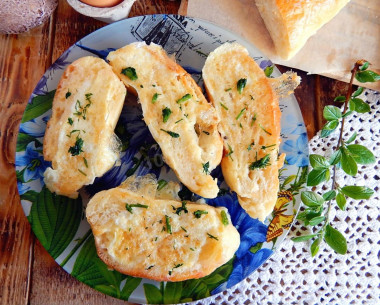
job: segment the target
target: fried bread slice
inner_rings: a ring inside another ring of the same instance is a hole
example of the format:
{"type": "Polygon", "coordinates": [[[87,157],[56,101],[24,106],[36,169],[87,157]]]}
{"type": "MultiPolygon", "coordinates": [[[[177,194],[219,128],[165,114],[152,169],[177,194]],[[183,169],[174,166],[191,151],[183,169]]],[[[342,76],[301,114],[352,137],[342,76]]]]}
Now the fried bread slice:
{"type": "Polygon", "coordinates": [[[154,44],[147,45],[143,42],[136,42],[110,53],[107,58],[114,71],[122,80],[129,90],[136,91],[142,107],[144,119],[153,137],[160,146],[166,163],[173,169],[180,181],[184,184],[193,192],[206,198],[213,198],[217,196],[218,190],[217,181],[213,179],[210,173],[221,161],[223,149],[222,140],[218,132],[217,127],[219,120],[214,108],[208,103],[197,84],[186,71],[166,54],[162,47],[154,44]]]}
{"type": "Polygon", "coordinates": [[[44,159],[52,162],[52,167],[47,168],[44,174],[44,180],[47,187],[53,192],[73,198],[78,197],[78,190],[83,186],[93,183],[95,178],[101,176],[114,165],[119,156],[118,143],[114,130],[122,109],[126,94],[126,90],[123,84],[104,60],[88,56],[76,60],[66,68],[60,80],[53,100],[52,115],[47,124],[43,145],[43,151],[44,159]]]}

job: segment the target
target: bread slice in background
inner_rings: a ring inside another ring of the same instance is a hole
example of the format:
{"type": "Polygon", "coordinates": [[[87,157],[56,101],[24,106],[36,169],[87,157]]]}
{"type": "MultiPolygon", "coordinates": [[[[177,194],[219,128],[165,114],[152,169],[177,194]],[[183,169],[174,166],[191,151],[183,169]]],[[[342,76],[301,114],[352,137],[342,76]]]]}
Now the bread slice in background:
{"type": "Polygon", "coordinates": [[[285,60],[290,59],[301,49],[309,38],[316,33],[318,29],[331,20],[350,0],[317,0],[313,1],[305,0],[255,0],[258,9],[271,36],[278,54],[285,60]]]}
{"type": "Polygon", "coordinates": [[[144,119],[153,137],[160,146],[166,163],[173,169],[180,181],[188,187],[192,192],[207,198],[213,198],[217,196],[218,190],[217,181],[209,174],[220,162],[222,156],[223,146],[217,127],[219,120],[214,108],[207,101],[198,86],[189,74],[179,65],[169,58],[161,46],[153,44],[147,45],[143,42],[136,42],[110,53],[107,58],[116,73],[130,90],[137,92],[142,107],[144,119]]]}
{"type": "Polygon", "coordinates": [[[52,162],[52,167],[45,170],[44,177],[45,184],[50,191],[73,198],[78,196],[78,191],[81,187],[92,183],[96,177],[101,176],[114,165],[119,156],[118,143],[114,130],[122,109],[126,94],[126,90],[123,84],[104,60],[93,57],[84,57],[75,61],[66,68],[60,80],[53,100],[52,115],[47,125],[43,146],[44,159],[52,162]]]}
{"type": "Polygon", "coordinates": [[[240,237],[238,232],[232,225],[227,209],[223,207],[216,208],[208,205],[177,201],[166,197],[161,197],[156,193],[157,183],[151,176],[137,178],[131,177],[119,187],[98,193],[89,202],[86,209],[86,215],[94,235],[98,255],[109,267],[127,275],[142,277],[159,281],[180,281],[203,277],[209,274],[232,258],[240,243],[240,237]]]}
{"type": "Polygon", "coordinates": [[[280,140],[280,122],[281,114],[277,95],[272,87],[273,82],[269,81],[265,74],[250,56],[247,50],[242,46],[236,43],[230,44],[226,43],[210,53],[203,69],[203,77],[207,93],[220,118],[219,129],[224,141],[224,154],[221,165],[225,181],[238,196],[239,202],[251,217],[263,220],[272,211],[276,201],[279,186],[278,171],[283,165],[284,155],[278,156],[280,140]],[[246,79],[246,84],[239,94],[238,84],[241,79],[246,79]]]}

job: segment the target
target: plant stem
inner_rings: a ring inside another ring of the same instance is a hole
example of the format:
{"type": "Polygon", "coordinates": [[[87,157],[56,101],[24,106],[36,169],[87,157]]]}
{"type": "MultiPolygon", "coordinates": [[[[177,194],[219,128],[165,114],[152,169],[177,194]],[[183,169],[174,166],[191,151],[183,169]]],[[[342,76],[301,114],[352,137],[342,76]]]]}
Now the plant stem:
{"type": "MultiPolygon", "coordinates": [[[[360,60],[358,60],[351,71],[351,76],[350,81],[347,92],[345,97],[344,108],[342,114],[344,115],[347,111],[348,107],[348,103],[351,97],[353,88],[353,81],[356,73],[359,69],[359,67],[366,61],[360,60]]],[[[336,150],[339,149],[342,144],[343,140],[343,136],[345,117],[343,117],[341,123],[341,127],[338,141],[337,143],[336,150]]],[[[327,211],[325,215],[326,219],[322,229],[321,231],[324,231],[326,227],[329,222],[329,216],[331,208],[332,202],[332,200],[328,200],[328,207],[327,211]]],[[[333,173],[331,190],[335,190],[336,188],[336,165],[334,165],[333,168],[333,173]]]]}

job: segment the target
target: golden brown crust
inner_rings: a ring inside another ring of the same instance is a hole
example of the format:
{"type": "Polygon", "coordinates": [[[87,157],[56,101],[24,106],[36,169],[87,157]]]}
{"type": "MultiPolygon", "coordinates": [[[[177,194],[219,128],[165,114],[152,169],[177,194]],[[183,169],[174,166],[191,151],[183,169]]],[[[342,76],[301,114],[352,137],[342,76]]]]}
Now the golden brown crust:
{"type": "Polygon", "coordinates": [[[116,74],[118,74],[127,87],[137,91],[142,108],[145,121],[153,137],[160,146],[166,163],[171,167],[181,181],[193,192],[207,198],[213,198],[217,196],[218,190],[217,182],[208,174],[220,163],[223,149],[222,141],[217,129],[218,119],[214,109],[206,100],[197,84],[187,72],[170,58],[160,46],[154,44],[148,45],[141,42],[131,44],[109,54],[108,59],[116,74]],[[134,68],[138,79],[132,80],[120,71],[130,67],[134,68]],[[170,111],[170,115],[164,123],[163,110],[170,111]],[[176,133],[174,138],[168,132],[176,133]],[[187,95],[190,99],[181,99],[187,95]]]}
{"type": "Polygon", "coordinates": [[[226,183],[237,193],[241,205],[249,213],[251,217],[263,219],[271,212],[275,203],[278,189],[278,170],[282,165],[284,159],[278,157],[278,152],[280,141],[280,122],[281,114],[278,102],[278,98],[264,73],[249,55],[245,48],[236,44],[225,44],[215,50],[208,56],[203,71],[203,76],[208,94],[220,118],[219,130],[224,140],[225,154],[222,159],[221,166],[226,183]],[[246,80],[246,84],[239,94],[238,85],[240,80],[246,80]]]}
{"type": "Polygon", "coordinates": [[[331,20],[350,0],[294,0],[290,1],[286,0],[256,0],[256,4],[275,45],[277,53],[284,59],[290,59],[299,51],[310,37],[316,33],[318,29],[331,20]]]}
{"type": "Polygon", "coordinates": [[[152,190],[156,189],[143,184],[132,191],[125,184],[120,187],[98,193],[90,201],[86,210],[86,215],[94,234],[97,251],[100,258],[111,268],[128,275],[147,278],[160,281],[179,281],[202,277],[209,274],[232,258],[240,243],[239,233],[231,223],[227,209],[223,208],[217,208],[202,204],[186,202],[185,206],[179,201],[156,198],[152,190]],[[222,212],[226,215],[228,224],[222,222],[222,212]],[[197,211],[202,211],[198,219],[193,212],[197,211]],[[129,211],[125,206],[129,204],[129,211]]]}
{"type": "Polygon", "coordinates": [[[44,174],[44,181],[50,190],[58,194],[76,198],[78,194],[77,190],[83,186],[92,183],[96,177],[100,176],[113,166],[119,154],[116,148],[116,137],[113,132],[120,114],[126,94],[126,88],[113,72],[110,66],[101,59],[93,57],[83,57],[70,64],[64,72],[59,83],[53,100],[52,115],[48,123],[44,137],[43,152],[45,160],[52,161],[52,168],[48,168],[44,174]],[[82,145],[75,145],[80,144],[79,140],[83,141],[82,145]]]}

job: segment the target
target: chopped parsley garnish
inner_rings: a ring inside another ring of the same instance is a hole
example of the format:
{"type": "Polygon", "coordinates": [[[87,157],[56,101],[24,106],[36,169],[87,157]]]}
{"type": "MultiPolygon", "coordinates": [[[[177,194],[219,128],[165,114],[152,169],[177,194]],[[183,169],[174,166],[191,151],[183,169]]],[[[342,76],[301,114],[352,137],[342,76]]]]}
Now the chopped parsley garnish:
{"type": "Polygon", "coordinates": [[[132,214],[133,214],[132,208],[143,208],[147,209],[148,207],[148,205],[138,204],[138,203],[136,204],[126,204],[126,210],[132,214]]]}
{"type": "Polygon", "coordinates": [[[86,167],[87,169],[88,167],[88,163],[86,158],[84,156],[83,158],[84,163],[86,167]]]}
{"type": "Polygon", "coordinates": [[[72,134],[78,132],[78,136],[80,134],[80,130],[76,129],[73,130],[68,134],[65,136],[70,137],[71,137],[72,134]]]}
{"type": "Polygon", "coordinates": [[[171,109],[167,107],[166,107],[162,110],[163,122],[165,123],[167,122],[169,118],[172,113],[171,109]]]}
{"type": "Polygon", "coordinates": [[[256,113],[254,113],[254,115],[251,121],[251,125],[252,127],[257,118],[256,117],[256,113]]]}
{"type": "Polygon", "coordinates": [[[170,222],[170,217],[166,215],[165,214],[166,228],[167,232],[170,234],[172,234],[172,230],[170,222]]]}
{"type": "Polygon", "coordinates": [[[154,267],[154,265],[150,265],[150,266],[145,269],[145,270],[149,270],[154,267]]]}
{"type": "Polygon", "coordinates": [[[171,269],[173,270],[169,270],[168,274],[171,275],[174,269],[178,268],[184,265],[183,264],[182,262],[181,264],[177,264],[171,269]]]}
{"type": "Polygon", "coordinates": [[[177,104],[180,104],[190,99],[192,96],[191,94],[185,94],[184,96],[176,101],[177,104]]]}
{"type": "Polygon", "coordinates": [[[227,92],[233,89],[231,88],[227,88],[229,89],[225,89],[225,92],[227,92]]]}
{"type": "Polygon", "coordinates": [[[269,165],[270,159],[270,155],[268,154],[262,158],[257,160],[257,155],[256,157],[256,161],[252,162],[249,167],[250,170],[259,169],[265,168],[265,167],[269,165]]]}
{"type": "Polygon", "coordinates": [[[226,106],[222,103],[220,101],[220,105],[226,110],[229,110],[227,106],[226,106]]]}
{"type": "Polygon", "coordinates": [[[81,170],[79,168],[78,170],[82,175],[86,176],[88,175],[81,170]]]}
{"type": "Polygon", "coordinates": [[[69,89],[65,95],[65,98],[68,99],[71,95],[71,91],[70,93],[69,89]]]}
{"type": "Polygon", "coordinates": [[[138,77],[136,71],[133,67],[129,67],[125,68],[121,70],[121,74],[123,74],[129,78],[129,79],[133,81],[138,79],[138,77]]]}
{"type": "Polygon", "coordinates": [[[72,118],[69,117],[68,120],[68,124],[72,126],[73,125],[73,121],[72,118]]]}
{"type": "Polygon", "coordinates": [[[233,150],[229,144],[227,143],[229,150],[228,154],[226,155],[231,158],[232,162],[233,160],[232,155],[234,151],[233,150]]]}
{"type": "Polygon", "coordinates": [[[226,212],[223,210],[221,212],[221,220],[223,225],[227,226],[229,223],[228,217],[226,212]]]}
{"type": "Polygon", "coordinates": [[[212,239],[214,239],[218,241],[218,238],[214,236],[209,233],[207,233],[208,237],[212,239]]]}
{"type": "Polygon", "coordinates": [[[197,217],[198,219],[201,218],[202,214],[208,214],[208,211],[200,210],[198,210],[194,212],[193,213],[196,219],[197,217]]]}
{"type": "Polygon", "coordinates": [[[159,95],[161,94],[155,93],[153,96],[151,101],[153,104],[156,103],[157,100],[159,95]]]}
{"type": "Polygon", "coordinates": [[[73,156],[79,155],[82,151],[83,153],[82,147],[83,149],[83,139],[79,137],[77,137],[74,146],[71,146],[68,151],[73,156]]]}
{"type": "Polygon", "coordinates": [[[174,138],[178,138],[181,136],[179,134],[171,131],[166,131],[168,130],[160,129],[170,135],[170,136],[174,138]]]}
{"type": "Polygon", "coordinates": [[[143,85],[140,85],[140,88],[144,88],[143,85]]]}
{"type": "Polygon", "coordinates": [[[190,248],[191,251],[196,251],[192,248],[190,248]]]}
{"type": "Polygon", "coordinates": [[[92,101],[91,100],[91,96],[94,94],[90,93],[87,93],[85,94],[86,102],[87,100],[90,104],[92,101]]]}
{"type": "Polygon", "coordinates": [[[92,104],[91,97],[94,94],[90,93],[86,93],[85,96],[87,103],[83,108],[79,100],[76,101],[75,107],[75,111],[73,114],[79,117],[81,117],[85,120],[86,120],[87,110],[91,105],[92,104]]]}
{"type": "Polygon", "coordinates": [[[203,164],[202,162],[203,171],[206,175],[209,174],[209,161],[203,164]]]}
{"type": "Polygon", "coordinates": [[[185,232],[187,232],[187,230],[183,227],[181,225],[181,229],[185,232]]]}
{"type": "Polygon", "coordinates": [[[269,135],[273,135],[268,131],[260,124],[259,123],[260,128],[266,133],[269,135]]]}
{"type": "Polygon", "coordinates": [[[246,85],[247,81],[247,79],[243,78],[241,79],[237,82],[237,90],[239,94],[242,94],[242,92],[246,85]]]}
{"type": "Polygon", "coordinates": [[[183,118],[179,120],[174,123],[176,124],[182,121],[183,119],[183,118]]]}
{"type": "Polygon", "coordinates": [[[204,134],[209,135],[210,135],[210,133],[206,131],[202,131],[204,134]]]}
{"type": "Polygon", "coordinates": [[[243,114],[245,110],[246,112],[246,108],[243,108],[236,117],[236,120],[238,120],[243,114]]]}
{"type": "Polygon", "coordinates": [[[264,146],[262,146],[260,147],[264,150],[268,148],[270,148],[276,146],[276,144],[272,144],[273,145],[264,146]]]}
{"type": "Polygon", "coordinates": [[[250,96],[251,100],[254,100],[254,98],[251,94],[250,96]]]}
{"type": "Polygon", "coordinates": [[[188,211],[186,205],[186,201],[182,201],[182,206],[177,208],[173,207],[173,210],[174,208],[176,214],[179,215],[180,215],[183,210],[184,213],[188,213],[188,211]]]}
{"type": "Polygon", "coordinates": [[[168,183],[168,182],[162,179],[158,181],[157,190],[159,191],[165,187],[168,183]]]}

